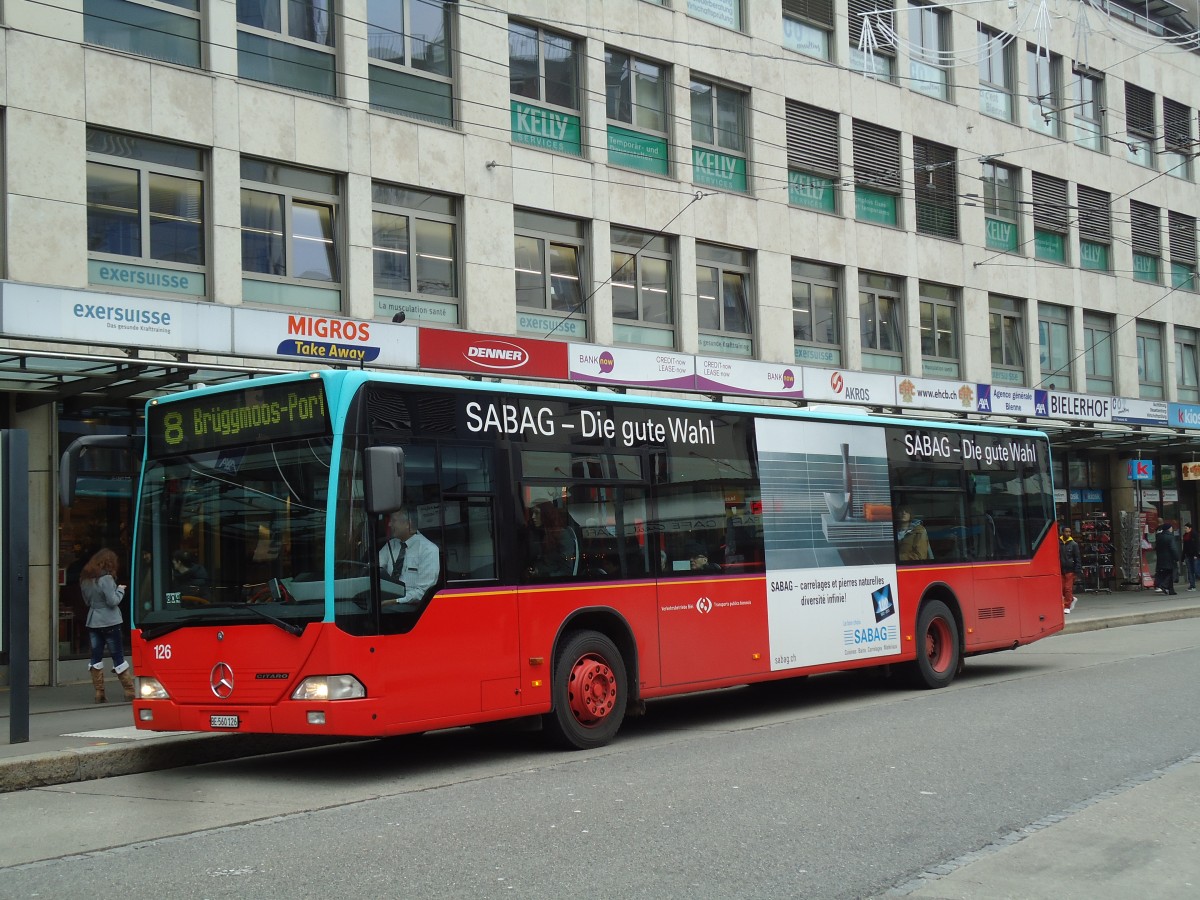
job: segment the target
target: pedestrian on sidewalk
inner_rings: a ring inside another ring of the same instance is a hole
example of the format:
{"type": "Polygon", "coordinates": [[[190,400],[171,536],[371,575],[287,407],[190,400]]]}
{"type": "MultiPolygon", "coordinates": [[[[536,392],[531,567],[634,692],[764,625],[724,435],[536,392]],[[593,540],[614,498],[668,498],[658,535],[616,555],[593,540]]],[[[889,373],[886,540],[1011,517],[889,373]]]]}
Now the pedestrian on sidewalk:
{"type": "Polygon", "coordinates": [[[119,607],[125,596],[126,586],[117,584],[118,558],[112,550],[102,548],[92,556],[80,574],[80,588],[88,610],[86,625],[90,639],[91,653],[89,669],[95,691],[95,704],[107,702],[104,680],[103,662],[106,651],[111,656],[114,673],[120,681],[127,701],[133,700],[133,679],[129,662],[124,659],[121,626],[123,620],[119,607]]]}
{"type": "Polygon", "coordinates": [[[1200,539],[1190,523],[1185,523],[1183,529],[1182,542],[1182,552],[1188,584],[1188,590],[1193,592],[1196,588],[1198,558],[1200,558],[1200,539]]]}
{"type": "Polygon", "coordinates": [[[1173,531],[1173,524],[1168,521],[1161,525],[1155,540],[1156,562],[1156,589],[1164,594],[1173,595],[1177,593],[1174,586],[1176,567],[1180,555],[1173,531]]]}
{"type": "Polygon", "coordinates": [[[1078,544],[1074,541],[1071,527],[1060,521],[1059,525],[1060,537],[1060,565],[1062,580],[1062,597],[1064,613],[1069,614],[1073,609],[1077,601],[1073,592],[1075,578],[1081,567],[1081,552],[1078,544]]]}

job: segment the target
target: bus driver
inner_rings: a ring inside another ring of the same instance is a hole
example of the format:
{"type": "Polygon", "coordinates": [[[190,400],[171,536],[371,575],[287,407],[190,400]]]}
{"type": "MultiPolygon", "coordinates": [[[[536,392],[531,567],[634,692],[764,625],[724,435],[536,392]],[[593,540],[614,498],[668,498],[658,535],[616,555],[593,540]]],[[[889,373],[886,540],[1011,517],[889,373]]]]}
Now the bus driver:
{"type": "Polygon", "coordinates": [[[401,585],[404,590],[400,598],[383,601],[384,605],[393,605],[404,602],[412,604],[420,602],[437,581],[440,573],[440,552],[437,546],[417,530],[416,511],[410,507],[392,512],[389,522],[391,536],[381,549],[379,555],[381,577],[401,585]]]}

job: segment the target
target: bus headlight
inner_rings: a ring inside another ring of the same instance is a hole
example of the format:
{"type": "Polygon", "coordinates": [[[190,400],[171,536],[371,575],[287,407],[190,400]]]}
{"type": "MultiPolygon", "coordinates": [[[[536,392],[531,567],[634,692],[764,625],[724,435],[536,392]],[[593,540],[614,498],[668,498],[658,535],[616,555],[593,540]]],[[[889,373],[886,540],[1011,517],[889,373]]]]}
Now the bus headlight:
{"type": "Polygon", "coordinates": [[[329,701],[364,698],[366,694],[365,688],[358,679],[351,675],[334,675],[330,676],[311,676],[303,680],[292,693],[291,699],[303,701],[329,701]]]}
{"type": "Polygon", "coordinates": [[[135,680],[135,698],[143,700],[161,700],[170,699],[167,691],[156,678],[145,676],[137,676],[135,680]]]}

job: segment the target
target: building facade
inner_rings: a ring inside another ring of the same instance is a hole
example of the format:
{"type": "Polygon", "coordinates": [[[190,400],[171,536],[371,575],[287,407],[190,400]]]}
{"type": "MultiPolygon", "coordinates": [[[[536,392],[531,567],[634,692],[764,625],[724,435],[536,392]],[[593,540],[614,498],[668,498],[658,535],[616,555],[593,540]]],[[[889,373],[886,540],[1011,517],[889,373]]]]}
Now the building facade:
{"type": "Polygon", "coordinates": [[[1189,522],[1200,509],[1190,464],[1200,443],[1200,308],[1198,301],[1196,160],[1200,75],[1195,12],[1171,4],[1001,1],[947,5],[877,0],[522,0],[496,5],[429,0],[6,0],[0,21],[3,224],[0,236],[0,424],[30,433],[31,682],[44,685],[82,675],[86,649],[77,568],[100,545],[128,554],[136,461],[126,452],[95,453],[71,503],[61,503],[57,460],[77,436],[136,433],[146,398],[193,385],[318,364],[427,369],[418,350],[448,333],[506,337],[518,349],[565,343],[577,360],[608,352],[680,368],[694,380],[668,386],[782,402],[844,402],[916,416],[955,416],[1033,424],[1053,434],[1060,517],[1109,531],[1114,552],[1094,557],[1093,588],[1139,578],[1139,533],[1162,517],[1189,522]],[[751,384],[774,366],[787,390],[751,384]]]}

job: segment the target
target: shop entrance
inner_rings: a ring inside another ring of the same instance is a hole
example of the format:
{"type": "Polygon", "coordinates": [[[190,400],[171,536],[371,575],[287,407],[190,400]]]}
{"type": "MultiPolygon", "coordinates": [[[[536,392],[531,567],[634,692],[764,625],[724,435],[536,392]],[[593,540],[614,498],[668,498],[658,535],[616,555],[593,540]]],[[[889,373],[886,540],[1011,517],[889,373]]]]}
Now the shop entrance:
{"type": "MultiPolygon", "coordinates": [[[[118,582],[128,584],[131,565],[133,498],[139,463],[128,450],[96,448],[82,456],[74,497],[70,506],[60,507],[58,534],[58,656],[60,660],[87,659],[91,650],[85,625],[87,612],[79,586],[79,573],[93,554],[104,547],[113,550],[122,564],[118,582]]],[[[80,399],[61,403],[58,410],[59,450],[64,450],[77,438],[87,435],[128,435],[141,433],[141,408],[133,405],[112,405],[80,399]]],[[[130,634],[128,600],[121,608],[125,645],[128,652],[130,634]]]]}

